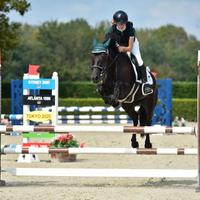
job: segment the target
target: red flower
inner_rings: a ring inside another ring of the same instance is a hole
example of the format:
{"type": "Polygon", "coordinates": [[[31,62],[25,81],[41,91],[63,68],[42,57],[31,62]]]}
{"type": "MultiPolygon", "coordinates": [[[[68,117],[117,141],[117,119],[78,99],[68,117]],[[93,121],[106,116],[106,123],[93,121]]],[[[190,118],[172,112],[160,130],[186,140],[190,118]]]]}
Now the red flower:
{"type": "Polygon", "coordinates": [[[85,143],[80,143],[79,147],[82,148],[85,146],[85,143]]]}
{"type": "Polygon", "coordinates": [[[67,141],[65,142],[72,140],[73,139],[73,135],[68,133],[69,134],[65,134],[58,137],[58,139],[60,142],[67,141]]]}
{"type": "Polygon", "coordinates": [[[58,147],[59,148],[65,147],[63,148],[76,147],[82,147],[80,148],[84,147],[85,144],[84,143],[80,143],[79,145],[79,143],[74,137],[72,134],[68,133],[64,134],[59,135],[57,138],[55,138],[52,142],[50,146],[53,146],[54,148],[58,147]]]}

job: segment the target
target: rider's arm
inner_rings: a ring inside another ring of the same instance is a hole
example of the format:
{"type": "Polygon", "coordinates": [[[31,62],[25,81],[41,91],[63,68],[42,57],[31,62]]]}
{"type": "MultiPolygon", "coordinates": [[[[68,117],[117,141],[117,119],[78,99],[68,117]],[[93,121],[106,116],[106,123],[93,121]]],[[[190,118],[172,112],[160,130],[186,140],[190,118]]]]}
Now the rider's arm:
{"type": "Polygon", "coordinates": [[[118,48],[119,52],[131,52],[133,47],[134,41],[134,37],[129,37],[129,39],[128,46],[119,46],[118,48]]]}
{"type": "Polygon", "coordinates": [[[128,46],[122,46],[118,47],[119,52],[132,52],[133,47],[135,38],[135,30],[133,26],[132,22],[128,22],[127,25],[127,29],[129,37],[128,46]]]}

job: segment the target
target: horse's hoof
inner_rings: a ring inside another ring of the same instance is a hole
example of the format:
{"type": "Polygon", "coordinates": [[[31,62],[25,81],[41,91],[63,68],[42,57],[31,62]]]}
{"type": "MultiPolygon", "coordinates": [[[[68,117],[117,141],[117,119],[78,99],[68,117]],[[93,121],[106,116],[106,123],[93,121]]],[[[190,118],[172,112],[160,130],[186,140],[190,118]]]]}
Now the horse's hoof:
{"type": "Polygon", "coordinates": [[[139,143],[137,142],[132,143],[134,142],[131,143],[132,148],[139,148],[139,143]]]}
{"type": "Polygon", "coordinates": [[[152,148],[152,143],[145,143],[145,148],[152,148]]]}

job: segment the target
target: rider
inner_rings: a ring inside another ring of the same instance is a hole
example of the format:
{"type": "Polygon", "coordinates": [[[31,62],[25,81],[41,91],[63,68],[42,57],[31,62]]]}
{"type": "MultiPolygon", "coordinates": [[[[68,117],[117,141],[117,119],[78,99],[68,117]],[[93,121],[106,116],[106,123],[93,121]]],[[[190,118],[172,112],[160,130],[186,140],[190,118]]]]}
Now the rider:
{"type": "MultiPolygon", "coordinates": [[[[117,45],[119,52],[123,52],[125,53],[132,52],[132,54],[136,57],[137,63],[137,64],[139,67],[141,74],[141,78],[143,84],[147,82],[146,66],[145,66],[141,57],[139,46],[139,43],[135,35],[135,30],[132,22],[128,21],[128,16],[125,11],[120,10],[116,12],[113,14],[112,25],[108,31],[106,35],[107,37],[111,33],[115,35],[116,35],[117,41],[117,45]]],[[[145,84],[144,90],[144,94],[145,92],[147,94],[151,92],[151,88],[150,88],[145,84]]]]}

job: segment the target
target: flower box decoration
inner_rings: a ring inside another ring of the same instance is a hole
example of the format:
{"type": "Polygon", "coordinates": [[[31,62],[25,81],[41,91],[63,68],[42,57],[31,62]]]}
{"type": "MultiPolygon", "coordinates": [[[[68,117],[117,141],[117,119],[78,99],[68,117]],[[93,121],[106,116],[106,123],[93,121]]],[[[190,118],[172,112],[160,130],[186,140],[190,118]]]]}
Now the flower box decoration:
{"type": "MultiPolygon", "coordinates": [[[[50,144],[50,148],[55,148],[59,151],[59,149],[62,149],[67,148],[65,149],[76,147],[82,147],[85,145],[81,143],[80,143],[76,140],[72,134],[68,133],[67,134],[63,134],[56,137],[50,144]]],[[[51,155],[51,160],[54,162],[61,162],[76,161],[76,154],[70,154],[67,152],[53,152],[49,154],[51,155]]]]}

